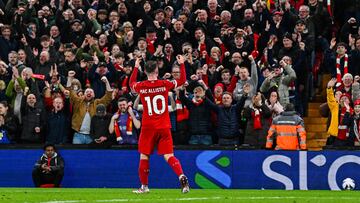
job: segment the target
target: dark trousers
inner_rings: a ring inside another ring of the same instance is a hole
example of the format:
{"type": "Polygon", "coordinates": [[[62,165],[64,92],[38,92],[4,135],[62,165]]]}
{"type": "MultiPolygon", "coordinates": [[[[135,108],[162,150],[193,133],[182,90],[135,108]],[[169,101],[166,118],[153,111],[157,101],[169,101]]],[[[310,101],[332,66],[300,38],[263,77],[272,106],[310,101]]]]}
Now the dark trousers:
{"type": "Polygon", "coordinates": [[[63,178],[64,174],[63,170],[57,171],[53,171],[50,173],[43,173],[41,169],[34,169],[32,173],[32,175],[33,181],[36,187],[39,187],[44,184],[54,184],[54,187],[59,187],[63,178]]]}

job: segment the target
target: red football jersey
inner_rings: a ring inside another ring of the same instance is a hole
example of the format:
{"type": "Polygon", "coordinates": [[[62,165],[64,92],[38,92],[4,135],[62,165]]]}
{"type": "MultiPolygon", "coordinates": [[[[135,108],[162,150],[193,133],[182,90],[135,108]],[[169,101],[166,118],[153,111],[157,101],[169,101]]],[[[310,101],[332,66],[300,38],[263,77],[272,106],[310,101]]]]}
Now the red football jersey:
{"type": "Polygon", "coordinates": [[[141,101],[143,105],[142,128],[160,129],[167,128],[171,128],[169,112],[168,111],[168,91],[176,87],[176,81],[171,82],[166,80],[145,80],[147,81],[137,82],[133,87],[134,89],[140,96],[141,101]]]}

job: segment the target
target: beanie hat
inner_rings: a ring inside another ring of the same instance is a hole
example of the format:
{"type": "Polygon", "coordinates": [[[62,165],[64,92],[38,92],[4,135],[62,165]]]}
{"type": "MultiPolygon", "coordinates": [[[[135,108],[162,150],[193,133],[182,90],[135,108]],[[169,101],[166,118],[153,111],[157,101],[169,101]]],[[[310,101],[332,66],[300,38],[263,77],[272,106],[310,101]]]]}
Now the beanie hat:
{"type": "Polygon", "coordinates": [[[217,87],[221,87],[224,92],[224,84],[220,83],[217,83],[214,87],[214,92],[217,87]]]}
{"type": "Polygon", "coordinates": [[[106,108],[105,105],[101,104],[98,104],[96,108],[96,113],[105,113],[106,112],[106,108]]]}
{"type": "Polygon", "coordinates": [[[340,101],[342,98],[343,97],[347,97],[350,101],[351,99],[351,98],[350,94],[346,93],[343,93],[340,97],[340,101]]]}
{"type": "Polygon", "coordinates": [[[354,102],[354,106],[359,105],[360,105],[360,99],[358,99],[354,102]]]}

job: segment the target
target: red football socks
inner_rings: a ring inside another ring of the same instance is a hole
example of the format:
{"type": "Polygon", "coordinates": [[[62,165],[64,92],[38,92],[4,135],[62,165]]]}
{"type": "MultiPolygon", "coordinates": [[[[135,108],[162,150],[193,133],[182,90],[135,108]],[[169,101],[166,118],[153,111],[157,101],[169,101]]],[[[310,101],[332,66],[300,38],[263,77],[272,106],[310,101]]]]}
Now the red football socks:
{"type": "Polygon", "coordinates": [[[173,156],[168,159],[168,163],[178,177],[182,174],[183,174],[183,171],[181,165],[179,161],[176,157],[173,156]]]}
{"type": "Polygon", "coordinates": [[[139,164],[139,168],[138,170],[140,181],[142,185],[148,185],[149,168],[149,160],[141,159],[139,164]]]}

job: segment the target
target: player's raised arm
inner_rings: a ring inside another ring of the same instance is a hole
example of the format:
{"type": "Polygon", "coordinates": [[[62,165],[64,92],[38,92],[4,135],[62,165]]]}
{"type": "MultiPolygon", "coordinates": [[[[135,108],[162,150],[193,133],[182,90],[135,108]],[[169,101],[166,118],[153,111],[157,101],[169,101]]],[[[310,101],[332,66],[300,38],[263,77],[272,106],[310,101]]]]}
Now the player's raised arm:
{"type": "Polygon", "coordinates": [[[129,83],[131,88],[136,91],[136,90],[135,86],[137,82],[138,70],[138,69],[140,65],[140,60],[142,59],[138,58],[137,58],[135,62],[135,66],[131,75],[129,83]]]}
{"type": "Polygon", "coordinates": [[[185,66],[184,61],[185,63],[185,58],[181,55],[177,55],[177,61],[180,66],[180,77],[181,78],[177,79],[176,78],[177,86],[179,86],[183,85],[186,81],[186,73],[185,66]]]}

